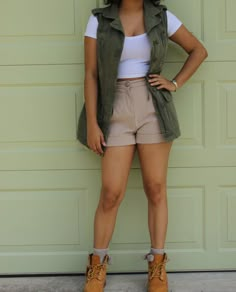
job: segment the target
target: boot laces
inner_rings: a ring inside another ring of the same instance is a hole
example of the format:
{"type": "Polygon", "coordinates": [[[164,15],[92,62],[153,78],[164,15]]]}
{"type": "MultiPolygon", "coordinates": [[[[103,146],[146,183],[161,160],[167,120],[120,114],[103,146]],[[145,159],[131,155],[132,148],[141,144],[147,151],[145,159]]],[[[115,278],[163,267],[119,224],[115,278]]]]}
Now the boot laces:
{"type": "Polygon", "coordinates": [[[90,281],[94,279],[101,280],[102,280],[102,279],[104,272],[104,265],[102,264],[96,264],[98,265],[93,265],[88,268],[87,275],[87,280],[90,281]]]}
{"type": "MultiPolygon", "coordinates": [[[[165,265],[169,260],[166,256],[163,261],[159,263],[157,263],[153,265],[149,268],[149,279],[151,280],[156,277],[157,278],[158,278],[162,281],[164,280],[163,275],[164,267],[165,265]]],[[[144,259],[151,260],[152,262],[153,258],[153,255],[149,253],[144,256],[144,259]]]]}
{"type": "Polygon", "coordinates": [[[150,280],[151,280],[155,277],[159,278],[162,282],[164,280],[163,275],[164,264],[167,262],[165,261],[162,262],[154,265],[150,268],[149,273],[150,280]]]}

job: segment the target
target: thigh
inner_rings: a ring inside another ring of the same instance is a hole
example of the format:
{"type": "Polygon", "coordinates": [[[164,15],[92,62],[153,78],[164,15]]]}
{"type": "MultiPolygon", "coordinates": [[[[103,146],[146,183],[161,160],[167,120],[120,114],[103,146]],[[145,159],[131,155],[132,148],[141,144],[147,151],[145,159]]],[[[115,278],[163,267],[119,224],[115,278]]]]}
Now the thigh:
{"type": "Polygon", "coordinates": [[[163,143],[143,144],[137,144],[137,149],[140,162],[143,180],[144,185],[146,185],[158,183],[158,184],[162,183],[166,183],[166,178],[167,174],[168,164],[169,155],[173,142],[161,142],[163,143]]]}
{"type": "Polygon", "coordinates": [[[127,145],[125,146],[111,146],[106,149],[101,161],[102,177],[102,182],[103,186],[116,190],[123,190],[124,192],[127,182],[129,173],[132,163],[136,147],[136,145],[127,145]]]}

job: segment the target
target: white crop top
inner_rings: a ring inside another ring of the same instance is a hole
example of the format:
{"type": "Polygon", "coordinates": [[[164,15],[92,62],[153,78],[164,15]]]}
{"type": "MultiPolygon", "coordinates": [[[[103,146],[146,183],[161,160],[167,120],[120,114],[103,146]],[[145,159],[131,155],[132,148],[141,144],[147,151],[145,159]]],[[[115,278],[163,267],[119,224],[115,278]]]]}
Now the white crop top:
{"type": "MultiPolygon", "coordinates": [[[[148,37],[146,33],[140,35],[134,36],[127,36],[125,37],[123,49],[118,69],[118,74],[117,78],[127,78],[144,77],[148,71],[149,67],[150,59],[150,54],[151,48],[148,37]]],[[[182,23],[177,17],[167,10],[168,37],[172,36],[178,29],[182,23]]],[[[84,35],[93,38],[97,39],[97,32],[98,22],[97,18],[93,15],[91,15],[88,22],[86,30],[84,35]]]]}

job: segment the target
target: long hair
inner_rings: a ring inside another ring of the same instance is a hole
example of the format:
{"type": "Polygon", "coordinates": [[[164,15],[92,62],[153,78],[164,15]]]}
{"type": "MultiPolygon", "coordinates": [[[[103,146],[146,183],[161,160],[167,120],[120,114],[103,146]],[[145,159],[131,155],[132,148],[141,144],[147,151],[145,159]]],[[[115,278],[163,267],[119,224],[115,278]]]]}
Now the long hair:
{"type": "MultiPolygon", "coordinates": [[[[120,4],[122,0],[104,0],[104,4],[107,5],[114,4],[112,3],[120,4]]],[[[160,4],[161,0],[148,0],[150,1],[154,4],[156,5],[160,4]]]]}

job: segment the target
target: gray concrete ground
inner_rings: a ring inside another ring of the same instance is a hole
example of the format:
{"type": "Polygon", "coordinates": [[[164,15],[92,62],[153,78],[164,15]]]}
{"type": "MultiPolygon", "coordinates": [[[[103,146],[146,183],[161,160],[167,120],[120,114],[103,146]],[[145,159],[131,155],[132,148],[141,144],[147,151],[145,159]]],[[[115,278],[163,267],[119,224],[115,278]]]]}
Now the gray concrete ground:
{"type": "MultiPolygon", "coordinates": [[[[215,272],[207,273],[168,273],[169,285],[169,292],[236,292],[236,272],[215,272]]],[[[82,276],[72,275],[74,276],[66,276],[20,277],[0,277],[0,292],[83,292],[84,277],[82,276]]],[[[146,292],[146,282],[147,276],[144,274],[130,274],[128,275],[108,275],[106,288],[104,292],[146,292]]]]}

